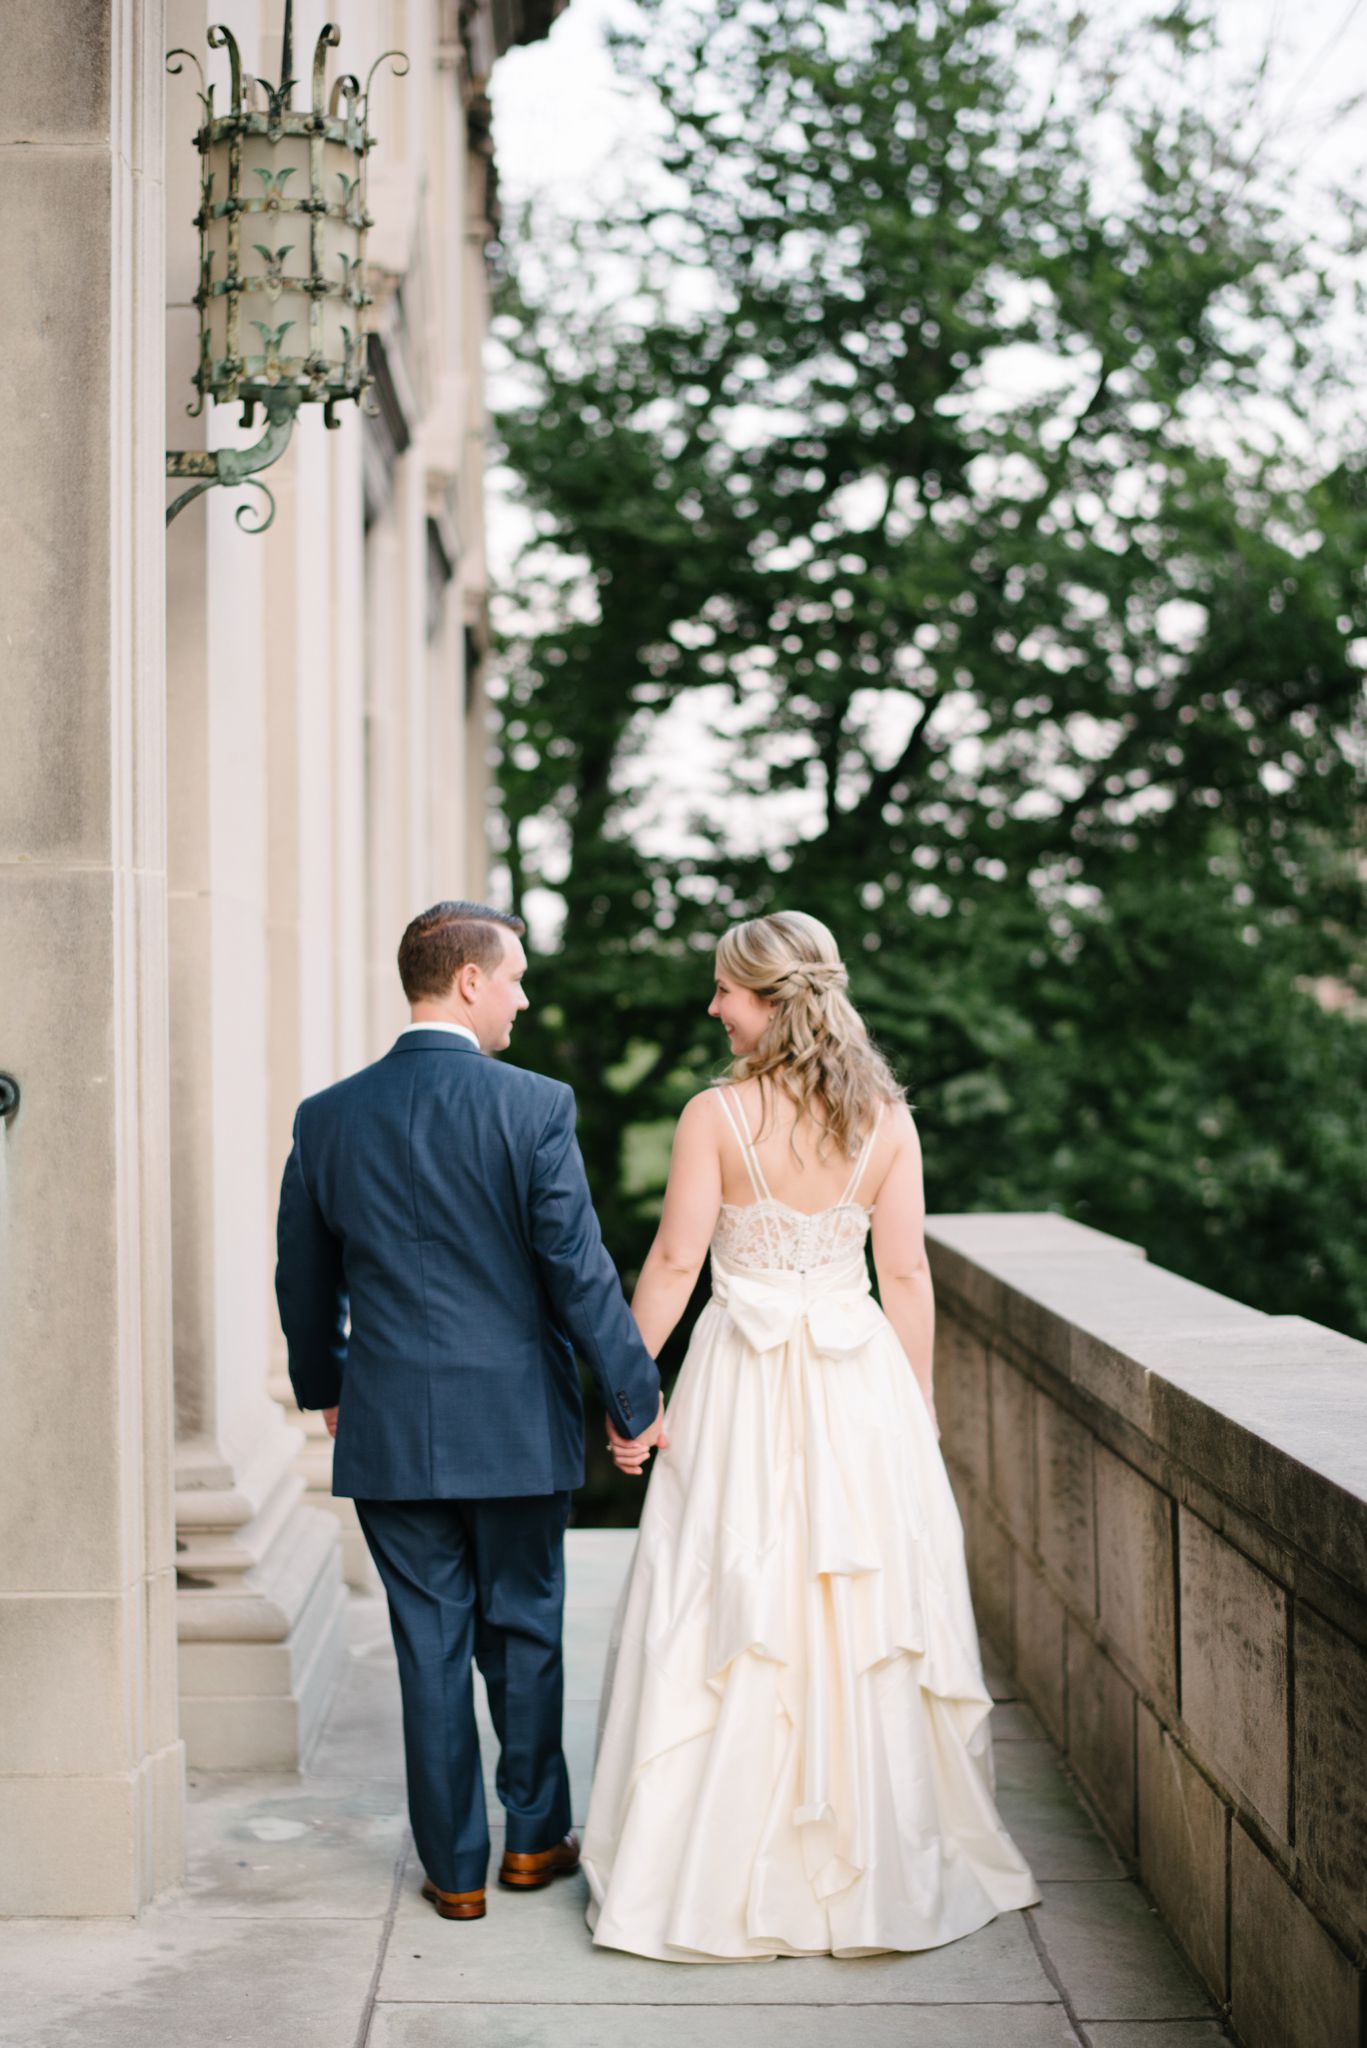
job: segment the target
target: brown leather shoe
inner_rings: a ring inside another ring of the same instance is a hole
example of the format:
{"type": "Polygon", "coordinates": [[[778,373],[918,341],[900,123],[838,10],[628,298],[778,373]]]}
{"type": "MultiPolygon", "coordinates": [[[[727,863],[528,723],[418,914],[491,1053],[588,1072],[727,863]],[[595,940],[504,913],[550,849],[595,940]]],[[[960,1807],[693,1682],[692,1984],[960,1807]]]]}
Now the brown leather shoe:
{"type": "Polygon", "coordinates": [[[578,1867],[580,1859],[580,1844],[577,1834],[571,1830],[555,1847],[539,1852],[504,1852],[499,1872],[499,1885],[513,1889],[531,1889],[545,1887],[557,1876],[570,1873],[578,1867]]]}
{"type": "Polygon", "coordinates": [[[429,1880],[425,1880],[422,1889],[422,1896],[431,1902],[440,1916],[449,1920],[472,1920],[484,1917],[486,1913],[485,1890],[482,1886],[472,1891],[452,1893],[441,1890],[429,1880]]]}

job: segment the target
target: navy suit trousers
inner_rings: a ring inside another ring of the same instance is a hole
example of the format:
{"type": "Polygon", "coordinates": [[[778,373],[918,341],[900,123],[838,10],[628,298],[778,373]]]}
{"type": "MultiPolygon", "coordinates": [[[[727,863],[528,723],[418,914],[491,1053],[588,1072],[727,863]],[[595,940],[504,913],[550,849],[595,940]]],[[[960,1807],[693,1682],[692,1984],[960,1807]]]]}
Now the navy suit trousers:
{"type": "Polygon", "coordinates": [[[564,1491],[542,1496],[486,1499],[356,1500],[357,1515],[387,1592],[400,1675],[411,1825],[425,1873],[440,1890],[472,1891],[486,1883],[489,1837],[474,1703],[472,1659],[480,1665],[500,1750],[495,1787],[506,1814],[508,1851],[537,1852],[558,1844],[571,1826],[569,1779],[562,1746],[564,1543],[570,1496],[564,1491]]]}

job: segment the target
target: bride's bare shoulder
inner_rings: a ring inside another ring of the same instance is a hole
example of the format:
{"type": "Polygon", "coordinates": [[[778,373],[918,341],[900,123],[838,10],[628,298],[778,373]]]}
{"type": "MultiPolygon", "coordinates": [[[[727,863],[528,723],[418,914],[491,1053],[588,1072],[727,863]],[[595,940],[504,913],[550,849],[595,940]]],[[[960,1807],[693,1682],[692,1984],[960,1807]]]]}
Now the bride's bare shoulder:
{"type": "Polygon", "coordinates": [[[717,1098],[718,1084],[709,1084],[688,1100],[680,1114],[676,1128],[681,1133],[696,1135],[720,1129],[723,1119],[723,1110],[717,1098]]]}

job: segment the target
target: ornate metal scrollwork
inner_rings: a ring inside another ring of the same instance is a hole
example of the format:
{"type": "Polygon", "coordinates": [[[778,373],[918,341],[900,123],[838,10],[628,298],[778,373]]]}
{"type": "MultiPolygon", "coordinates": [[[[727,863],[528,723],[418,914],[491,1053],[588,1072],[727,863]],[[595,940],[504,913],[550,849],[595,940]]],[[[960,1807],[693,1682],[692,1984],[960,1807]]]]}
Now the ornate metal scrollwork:
{"type": "Polygon", "coordinates": [[[284,453],[300,405],[321,402],[327,427],[336,427],[339,401],[364,399],[370,382],[364,338],[365,271],[367,161],[374,142],[369,126],[370,84],[381,65],[392,62],[401,77],[409,67],[402,51],[386,51],[372,64],[363,89],[353,74],[340,76],[327,97],[327,55],[341,42],[338,26],[325,22],[312,53],[309,111],[294,110],[293,0],[285,0],[279,83],[246,74],[236,39],[223,23],[208,29],[208,45],[228,52],[231,106],[216,116],[213,91],[194,53],[179,48],[168,53],[167,69],[178,76],[186,58],[198,69],[204,118],[195,140],[202,159],[199,230],[199,346],[190,416],[202,415],[206,400],[243,403],[246,426],[259,402],[267,412],[267,431],[253,448],[169,452],[166,475],[195,481],[167,507],[168,525],[185,506],[214,486],[252,483],[266,496],[266,515],[250,525],[238,514],[245,531],[263,532],[274,518],[274,498],[254,474],[284,453]]]}

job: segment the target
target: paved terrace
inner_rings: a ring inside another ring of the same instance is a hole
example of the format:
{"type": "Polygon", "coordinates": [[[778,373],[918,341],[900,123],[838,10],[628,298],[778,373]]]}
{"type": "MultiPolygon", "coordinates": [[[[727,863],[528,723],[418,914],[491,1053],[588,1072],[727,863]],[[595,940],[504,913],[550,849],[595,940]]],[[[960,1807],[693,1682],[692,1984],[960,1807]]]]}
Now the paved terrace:
{"type": "MultiPolygon", "coordinates": [[[[655,2048],[813,2048],[856,2042],[863,2048],[1203,2048],[1226,2037],[1144,1894],[1098,1831],[1040,1724],[989,1653],[1000,1808],[1040,1882],[1044,1902],[948,1947],[912,1956],[679,1967],[592,1950],[582,1918],[587,1887],[579,1876],[527,1897],[491,1892],[488,1918],[468,1926],[442,1923],[423,1902],[406,1825],[397,1678],[381,1601],[353,1595],[351,1658],[310,1765],[301,1775],[191,1774],[189,1883],[138,1923],[29,1921],[0,1924],[0,2041],[7,2048],[223,2048],[265,2043],[317,2048],[632,2048],[644,2038],[655,2048]]],[[[628,1532],[584,1531],[570,1534],[567,1743],[580,1822],[590,1782],[598,1683],[613,1606],[634,1538],[628,1532]]]]}

